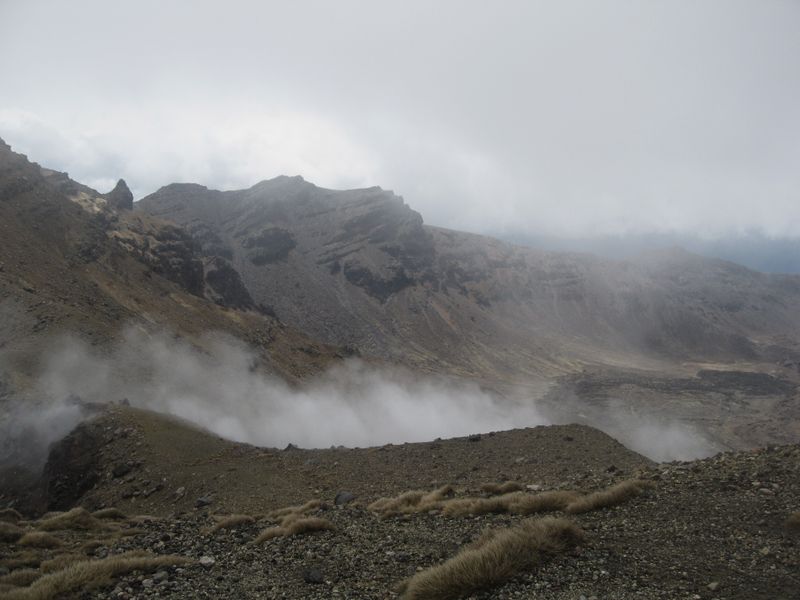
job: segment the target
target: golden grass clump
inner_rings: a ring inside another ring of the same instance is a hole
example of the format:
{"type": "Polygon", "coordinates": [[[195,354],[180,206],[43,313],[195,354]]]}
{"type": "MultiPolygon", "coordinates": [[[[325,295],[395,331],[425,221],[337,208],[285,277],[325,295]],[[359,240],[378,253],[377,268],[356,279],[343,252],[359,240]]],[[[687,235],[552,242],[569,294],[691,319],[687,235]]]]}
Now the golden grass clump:
{"type": "Polygon", "coordinates": [[[335,529],[334,525],[326,519],[311,517],[294,516],[293,518],[286,519],[282,525],[270,527],[262,531],[256,538],[253,543],[256,544],[261,544],[268,540],[278,537],[285,537],[306,534],[321,531],[335,529]]]}
{"type": "Polygon", "coordinates": [[[526,520],[511,528],[487,533],[473,545],[462,550],[454,557],[445,562],[418,573],[400,586],[403,600],[453,600],[499,584],[523,572],[533,570],[555,555],[566,551],[582,542],[584,537],[582,530],[572,523],[563,519],[545,518],[526,520]]]}
{"type": "Polygon", "coordinates": [[[518,491],[523,491],[524,487],[519,482],[508,481],[500,484],[496,483],[486,483],[481,486],[481,491],[490,495],[502,495],[518,491]]]}
{"type": "Polygon", "coordinates": [[[74,563],[87,560],[86,556],[84,555],[72,553],[66,553],[54,557],[54,558],[47,560],[41,562],[40,567],[42,573],[49,573],[62,570],[68,566],[74,563]]]}
{"type": "Polygon", "coordinates": [[[25,534],[24,530],[15,524],[10,522],[0,521],[0,542],[15,542],[25,534]]]}
{"type": "Polygon", "coordinates": [[[623,481],[607,489],[589,494],[578,499],[568,505],[565,509],[566,513],[574,514],[586,512],[600,508],[604,508],[618,505],[640,495],[645,491],[655,487],[653,483],[649,481],[635,479],[623,481]]]}
{"type": "MultiPolygon", "coordinates": [[[[277,521],[278,525],[263,529],[253,542],[255,544],[261,544],[270,539],[304,534],[319,531],[336,529],[327,519],[306,516],[313,510],[321,509],[325,507],[324,503],[319,500],[312,500],[302,505],[288,507],[270,512],[267,517],[277,521]]],[[[233,515],[239,517],[243,517],[246,515],[233,515]]],[[[254,522],[251,517],[248,522],[254,522]]]]}
{"type": "Polygon", "coordinates": [[[447,516],[456,517],[494,513],[505,513],[525,515],[559,510],[563,510],[571,503],[580,497],[579,493],[572,491],[549,491],[533,495],[523,492],[516,492],[488,498],[468,498],[454,499],[444,503],[443,514],[447,516]]]}
{"type": "Polygon", "coordinates": [[[178,565],[190,562],[186,557],[170,555],[152,556],[125,553],[98,560],[86,560],[74,563],[61,570],[42,576],[28,587],[10,591],[5,595],[5,600],[50,600],[64,594],[78,590],[87,590],[110,583],[112,578],[135,570],[150,571],[161,567],[178,565]]]}
{"type": "Polygon", "coordinates": [[[97,510],[91,513],[91,516],[97,519],[108,520],[119,520],[123,521],[128,519],[127,515],[118,509],[113,507],[97,510]]]}
{"type": "Polygon", "coordinates": [[[268,518],[279,520],[289,515],[297,513],[299,514],[303,514],[322,508],[324,504],[321,500],[315,499],[316,500],[311,500],[302,505],[286,507],[272,511],[267,514],[268,518]]]}
{"type": "Polygon", "coordinates": [[[254,516],[239,514],[234,514],[222,518],[212,526],[208,532],[209,534],[224,529],[232,529],[245,524],[251,524],[255,522],[254,516]]]}
{"type": "Polygon", "coordinates": [[[29,568],[21,568],[0,577],[0,584],[3,584],[17,586],[28,586],[40,577],[41,577],[41,573],[38,570],[29,568]]]}
{"type": "Polygon", "coordinates": [[[800,511],[798,511],[793,513],[786,519],[785,523],[785,527],[790,531],[796,533],[800,533],[800,511]]]}
{"type": "Polygon", "coordinates": [[[454,495],[454,488],[448,484],[431,492],[419,491],[409,491],[392,498],[381,498],[367,506],[368,510],[378,513],[383,519],[398,515],[425,512],[441,509],[447,499],[454,495]]]}
{"type": "Polygon", "coordinates": [[[20,546],[38,548],[55,548],[60,546],[64,543],[60,539],[46,532],[37,531],[25,533],[16,543],[20,546]]]}
{"type": "Polygon", "coordinates": [[[3,509],[0,509],[0,522],[17,523],[23,519],[23,516],[17,511],[11,508],[7,508],[3,509]]]}
{"type": "Polygon", "coordinates": [[[85,509],[81,507],[77,507],[71,510],[39,521],[36,528],[42,531],[75,530],[93,530],[102,528],[102,524],[85,509]]]}

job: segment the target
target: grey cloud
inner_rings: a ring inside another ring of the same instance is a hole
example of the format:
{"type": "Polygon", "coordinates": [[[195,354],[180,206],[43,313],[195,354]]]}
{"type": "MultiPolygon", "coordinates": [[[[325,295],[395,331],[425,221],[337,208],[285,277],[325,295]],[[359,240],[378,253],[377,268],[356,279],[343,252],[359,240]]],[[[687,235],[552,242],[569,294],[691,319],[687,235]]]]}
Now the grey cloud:
{"type": "Polygon", "coordinates": [[[241,187],[280,173],[299,174],[323,186],[380,185],[400,193],[433,224],[481,232],[580,236],[659,232],[718,237],[752,231],[772,237],[795,237],[800,229],[800,107],[800,4],[781,0],[650,3],[627,1],[507,2],[491,7],[482,2],[388,3],[361,2],[229,3],[33,3],[11,0],[0,9],[0,71],[5,75],[0,97],[0,136],[44,164],[45,158],[91,183],[126,176],[140,196],[174,180],[197,181],[218,188],[241,187]],[[13,125],[20,111],[30,112],[54,132],[52,147],[34,127],[13,125]]]}

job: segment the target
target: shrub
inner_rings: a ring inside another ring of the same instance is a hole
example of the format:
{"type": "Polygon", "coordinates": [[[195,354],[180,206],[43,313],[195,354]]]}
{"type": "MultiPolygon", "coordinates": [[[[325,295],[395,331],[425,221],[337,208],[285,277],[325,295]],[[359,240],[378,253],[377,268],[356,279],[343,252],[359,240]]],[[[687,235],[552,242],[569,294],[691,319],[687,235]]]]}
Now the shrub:
{"type": "Polygon", "coordinates": [[[0,509],[0,522],[4,522],[17,523],[23,519],[22,515],[17,511],[13,509],[9,508],[0,509]]]}
{"type": "Polygon", "coordinates": [[[0,584],[4,584],[16,586],[28,586],[42,575],[38,570],[27,568],[16,570],[4,576],[0,576],[0,584]]]}
{"type": "Polygon", "coordinates": [[[454,499],[445,503],[443,507],[443,514],[452,517],[493,513],[507,513],[525,515],[558,510],[563,510],[572,502],[581,496],[578,492],[570,491],[549,491],[533,495],[522,492],[515,492],[489,498],[472,498],[454,499]]]}
{"type": "Polygon", "coordinates": [[[531,570],[538,567],[549,558],[578,544],[583,540],[583,531],[570,522],[562,519],[545,518],[538,520],[529,519],[516,526],[497,532],[487,533],[473,545],[464,549],[446,562],[418,573],[401,586],[403,600],[453,600],[501,583],[522,572],[531,570]]]}
{"type": "Polygon", "coordinates": [[[586,512],[600,508],[615,506],[639,495],[645,491],[654,487],[652,482],[641,480],[627,480],[617,484],[606,490],[592,493],[582,497],[569,504],[565,510],[568,513],[573,514],[586,512]]]}
{"type": "Polygon", "coordinates": [[[29,550],[18,552],[3,558],[0,558],[0,567],[4,567],[10,570],[13,570],[26,567],[38,567],[40,563],[39,557],[33,552],[29,550]]]}
{"type": "Polygon", "coordinates": [[[524,488],[519,482],[508,481],[502,484],[494,483],[489,483],[481,485],[481,491],[490,495],[502,495],[518,491],[523,491],[524,488]]]}
{"type": "Polygon", "coordinates": [[[40,568],[43,573],[49,573],[62,570],[66,567],[74,563],[87,560],[85,555],[70,553],[59,555],[49,560],[41,561],[40,568]]]}
{"type": "Polygon", "coordinates": [[[97,519],[122,520],[127,520],[127,516],[123,512],[116,508],[111,507],[109,508],[101,509],[94,512],[90,514],[97,519]]]}
{"type": "Polygon", "coordinates": [[[17,541],[17,545],[38,548],[55,548],[60,546],[64,543],[60,539],[48,533],[38,531],[26,533],[17,541]]]}
{"type": "Polygon", "coordinates": [[[77,507],[71,510],[39,521],[36,527],[42,531],[73,530],[94,530],[102,527],[101,523],[96,519],[85,509],[81,507],[77,507]]]}
{"type": "Polygon", "coordinates": [[[303,514],[322,508],[325,504],[316,498],[315,500],[311,500],[300,506],[292,506],[279,509],[269,512],[267,517],[278,520],[288,515],[296,513],[303,514]]]}
{"type": "Polygon", "coordinates": [[[189,559],[179,556],[166,555],[162,556],[143,556],[136,554],[120,554],[100,560],[86,560],[74,563],[61,570],[42,576],[28,587],[10,591],[5,596],[6,600],[50,600],[64,594],[81,589],[85,590],[95,588],[110,583],[111,578],[136,570],[149,571],[165,566],[171,566],[189,563],[189,559]]]}
{"type": "Polygon", "coordinates": [[[24,530],[17,526],[15,523],[0,521],[0,542],[14,542],[23,536],[24,530]]]}
{"type": "Polygon", "coordinates": [[[321,518],[296,516],[285,520],[282,525],[268,528],[262,531],[256,538],[253,543],[256,544],[261,544],[266,541],[278,537],[285,537],[305,534],[320,531],[336,529],[331,522],[321,518]]]}
{"type": "Polygon", "coordinates": [[[409,491],[392,498],[380,498],[368,506],[368,510],[378,513],[384,518],[404,514],[424,512],[441,509],[446,499],[451,497],[454,493],[454,487],[447,485],[431,492],[419,491],[409,491]]]}
{"type": "Polygon", "coordinates": [[[240,515],[230,515],[221,519],[211,527],[208,533],[213,533],[222,529],[231,529],[241,525],[254,523],[255,520],[252,516],[239,514],[240,515]]]}

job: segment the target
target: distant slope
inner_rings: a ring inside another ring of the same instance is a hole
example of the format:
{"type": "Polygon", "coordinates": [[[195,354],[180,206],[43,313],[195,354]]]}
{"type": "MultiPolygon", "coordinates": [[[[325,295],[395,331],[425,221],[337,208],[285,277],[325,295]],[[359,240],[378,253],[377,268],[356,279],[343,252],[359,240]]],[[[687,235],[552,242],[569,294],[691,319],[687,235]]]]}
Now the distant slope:
{"type": "Polygon", "coordinates": [[[432,369],[479,377],[521,379],[575,371],[588,364],[664,369],[682,362],[770,362],[797,359],[800,339],[800,277],[761,274],[725,261],[707,259],[677,250],[631,262],[604,260],[588,255],[543,252],[504,243],[491,238],[425,226],[422,217],[392,193],[377,188],[343,191],[322,189],[297,177],[278,177],[245,190],[222,192],[191,184],[171,184],[137,203],[137,210],[185,226],[202,245],[202,252],[225,261],[238,271],[251,296],[285,322],[326,343],[355,346],[364,352],[432,369]]]}

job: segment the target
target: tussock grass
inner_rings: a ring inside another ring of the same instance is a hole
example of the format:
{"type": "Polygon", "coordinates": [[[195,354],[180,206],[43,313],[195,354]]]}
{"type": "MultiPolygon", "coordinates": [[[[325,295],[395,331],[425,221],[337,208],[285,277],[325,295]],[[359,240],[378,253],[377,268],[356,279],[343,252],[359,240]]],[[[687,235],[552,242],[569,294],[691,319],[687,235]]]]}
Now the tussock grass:
{"type": "Polygon", "coordinates": [[[90,539],[85,542],[80,546],[79,551],[87,555],[91,555],[100,547],[106,545],[105,542],[99,539],[90,539]]]}
{"type": "Polygon", "coordinates": [[[305,514],[313,510],[317,510],[322,508],[324,504],[321,500],[315,499],[316,500],[311,500],[302,505],[286,507],[272,511],[267,515],[270,519],[280,520],[285,517],[292,514],[305,514]]]}
{"type": "Polygon", "coordinates": [[[115,531],[110,534],[111,539],[117,539],[139,535],[140,535],[148,532],[144,529],[130,527],[132,528],[123,528],[115,531]]]}
{"type": "Polygon", "coordinates": [[[11,508],[6,508],[4,509],[0,509],[0,522],[4,522],[17,523],[23,519],[23,516],[17,511],[11,508]]]}
{"type": "Polygon", "coordinates": [[[41,562],[40,567],[41,571],[46,574],[62,570],[68,566],[77,562],[86,561],[87,559],[85,555],[70,553],[59,555],[51,559],[47,560],[41,562]]]}
{"type": "Polygon", "coordinates": [[[378,513],[383,518],[388,518],[397,515],[424,512],[441,509],[447,499],[453,496],[455,491],[453,487],[448,484],[431,492],[417,490],[409,491],[392,498],[381,498],[367,506],[368,510],[378,513]]]}
{"type": "MultiPolygon", "coordinates": [[[[302,505],[283,508],[270,512],[267,517],[277,521],[279,525],[266,528],[260,532],[253,542],[255,544],[261,544],[270,539],[305,534],[320,531],[336,529],[327,519],[307,516],[310,511],[325,508],[325,504],[319,500],[312,500],[302,505]]],[[[236,517],[245,517],[245,515],[232,515],[236,517]]],[[[251,517],[249,522],[254,522],[251,517]]]]}
{"type": "Polygon", "coordinates": [[[0,542],[15,542],[25,534],[24,530],[15,524],[10,522],[0,521],[0,542]]]}
{"type": "Polygon", "coordinates": [[[125,553],[100,560],[86,560],[74,563],[61,570],[42,576],[28,587],[10,591],[5,596],[5,600],[51,600],[61,595],[81,589],[85,590],[95,588],[110,583],[112,578],[135,570],[150,571],[161,567],[178,565],[190,562],[186,557],[170,555],[154,556],[144,556],[125,553]]]}
{"type": "Polygon", "coordinates": [[[800,511],[798,511],[793,513],[786,519],[785,524],[786,529],[792,532],[796,533],[800,533],[800,511]]]}
{"type": "Polygon", "coordinates": [[[13,570],[26,567],[38,567],[40,564],[40,559],[36,554],[28,550],[25,550],[0,559],[0,567],[4,567],[10,570],[13,570]]]}
{"type": "Polygon", "coordinates": [[[46,532],[37,531],[25,533],[16,543],[20,546],[39,548],[55,548],[63,545],[63,542],[58,538],[46,532]]]}
{"type": "Polygon", "coordinates": [[[119,520],[123,521],[128,519],[127,515],[120,510],[113,507],[102,509],[95,511],[91,513],[92,517],[98,519],[107,520],[119,520]]]}
{"type": "Polygon", "coordinates": [[[237,514],[227,516],[221,519],[211,527],[208,531],[209,534],[224,529],[232,529],[245,524],[251,524],[255,522],[255,518],[249,515],[237,514]]]}
{"type": "Polygon", "coordinates": [[[565,509],[566,513],[574,514],[586,512],[600,508],[604,508],[618,505],[640,495],[645,491],[655,487],[653,483],[649,481],[639,480],[633,480],[623,481],[605,490],[589,494],[578,499],[568,505],[565,509]]]}
{"type": "Polygon", "coordinates": [[[136,515],[128,518],[128,521],[134,524],[140,524],[157,522],[161,520],[160,518],[148,515],[136,515]]]}
{"type": "Polygon", "coordinates": [[[403,600],[453,600],[499,584],[523,572],[533,570],[555,555],[561,553],[582,542],[584,536],[582,530],[572,523],[563,519],[546,518],[537,520],[528,519],[513,527],[504,530],[487,533],[473,545],[464,549],[448,561],[418,573],[400,586],[403,600]]]}
{"type": "Polygon", "coordinates": [[[71,510],[39,521],[36,528],[42,531],[75,530],[93,530],[102,528],[102,523],[96,519],[85,509],[81,507],[77,507],[71,510]]]}
{"type": "Polygon", "coordinates": [[[496,483],[487,483],[482,485],[480,489],[485,493],[491,495],[502,495],[518,491],[523,491],[524,487],[519,482],[508,481],[500,484],[496,483]]]}
{"type": "Polygon", "coordinates": [[[17,586],[28,586],[40,577],[41,577],[41,574],[37,569],[25,568],[16,570],[6,575],[0,576],[0,584],[3,584],[17,586]]]}
{"type": "Polygon", "coordinates": [[[262,531],[255,539],[253,543],[258,545],[263,543],[268,540],[278,537],[286,537],[311,533],[321,531],[335,529],[334,525],[326,519],[311,517],[294,516],[286,519],[282,525],[270,527],[262,531]]]}
{"type": "Polygon", "coordinates": [[[560,510],[564,510],[569,504],[575,501],[580,497],[579,493],[572,491],[549,491],[533,495],[522,492],[516,492],[488,498],[466,498],[449,500],[443,507],[443,515],[455,517],[493,513],[506,513],[524,515],[560,510]]]}

